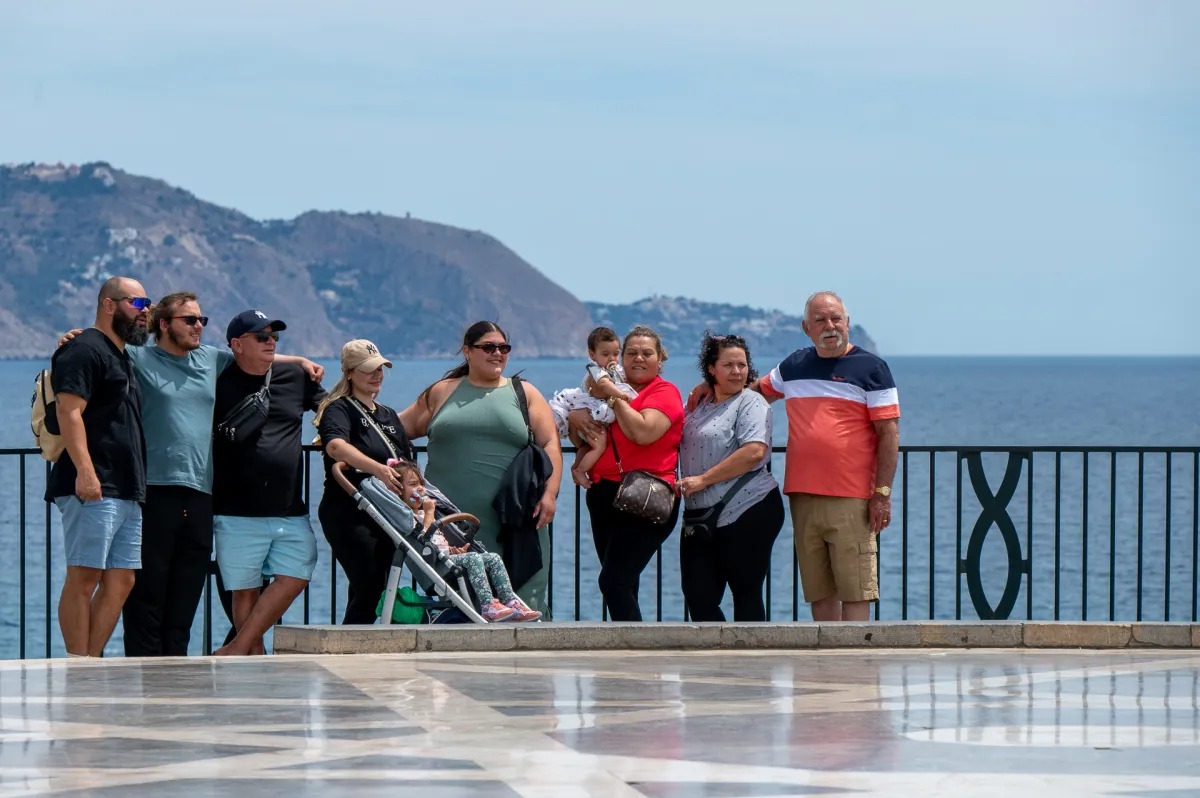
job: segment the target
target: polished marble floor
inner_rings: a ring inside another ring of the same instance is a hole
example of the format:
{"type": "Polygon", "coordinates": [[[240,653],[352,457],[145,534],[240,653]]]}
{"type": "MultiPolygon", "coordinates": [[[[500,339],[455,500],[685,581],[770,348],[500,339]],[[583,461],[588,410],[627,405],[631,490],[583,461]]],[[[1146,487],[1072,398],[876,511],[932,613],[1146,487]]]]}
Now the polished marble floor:
{"type": "Polygon", "coordinates": [[[810,652],[519,653],[214,659],[0,662],[0,796],[54,794],[112,796],[406,796],[646,796],[653,798],[764,796],[1142,796],[1146,798],[1200,796],[1200,655],[1186,651],[840,651],[810,652]]]}

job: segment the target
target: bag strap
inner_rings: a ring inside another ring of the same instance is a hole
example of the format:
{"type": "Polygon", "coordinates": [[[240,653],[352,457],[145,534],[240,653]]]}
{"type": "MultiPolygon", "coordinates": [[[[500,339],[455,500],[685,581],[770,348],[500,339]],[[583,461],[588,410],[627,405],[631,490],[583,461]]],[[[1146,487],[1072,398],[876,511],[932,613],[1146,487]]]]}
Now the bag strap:
{"type": "Polygon", "coordinates": [[[263,388],[269,392],[269,388],[271,380],[273,368],[273,363],[268,369],[265,375],[264,385],[263,388]]]}
{"type": "Polygon", "coordinates": [[[389,451],[394,459],[407,459],[400,457],[393,443],[363,405],[356,399],[352,396],[347,397],[352,405],[356,408],[367,423],[379,436],[383,440],[389,451]]]}
{"type": "Polygon", "coordinates": [[[719,509],[723,509],[730,500],[754,478],[759,469],[753,469],[740,476],[731,487],[727,490],[718,503],[713,506],[719,509]]]}
{"type": "Polygon", "coordinates": [[[610,424],[607,430],[610,448],[612,448],[614,458],[620,474],[624,476],[624,471],[621,459],[616,445],[615,438],[612,433],[612,425],[610,424]]]}
{"type": "Polygon", "coordinates": [[[510,380],[512,387],[517,399],[517,402],[527,429],[529,441],[531,445],[535,443],[535,439],[531,424],[527,398],[523,385],[523,381],[519,375],[514,375],[510,380]]]}

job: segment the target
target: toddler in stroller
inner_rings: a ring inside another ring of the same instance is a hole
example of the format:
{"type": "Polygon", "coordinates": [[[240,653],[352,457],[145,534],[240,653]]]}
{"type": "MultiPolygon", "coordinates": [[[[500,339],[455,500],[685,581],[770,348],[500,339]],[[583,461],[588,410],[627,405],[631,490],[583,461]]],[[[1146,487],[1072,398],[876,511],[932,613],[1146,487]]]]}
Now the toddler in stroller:
{"type": "MultiPolygon", "coordinates": [[[[489,622],[506,620],[516,622],[534,621],[540,618],[543,613],[531,609],[516,595],[501,557],[493,552],[472,550],[471,544],[455,547],[451,546],[441,530],[435,530],[428,542],[437,547],[453,563],[463,569],[480,605],[480,614],[489,622]]],[[[435,520],[437,502],[430,494],[418,464],[411,461],[394,459],[387,462],[400,481],[400,491],[397,495],[411,507],[416,521],[424,530],[428,530],[435,520]]]]}

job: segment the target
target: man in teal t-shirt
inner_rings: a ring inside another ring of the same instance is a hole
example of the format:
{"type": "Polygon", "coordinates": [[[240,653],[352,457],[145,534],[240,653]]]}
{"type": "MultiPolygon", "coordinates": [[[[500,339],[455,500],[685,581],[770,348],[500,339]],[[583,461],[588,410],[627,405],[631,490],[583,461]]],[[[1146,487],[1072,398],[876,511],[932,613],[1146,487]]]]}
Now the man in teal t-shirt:
{"type": "MultiPolygon", "coordinates": [[[[206,321],[192,292],[168,294],[155,306],[151,323],[158,346],[127,347],[141,386],[146,447],[147,485],[143,519],[142,566],[123,611],[125,655],[130,656],[186,656],[193,619],[207,579],[213,543],[212,480],[212,430],[217,376],[234,361],[233,353],[200,343],[206,321]]],[[[278,356],[279,362],[298,362],[318,380],[321,368],[302,358],[278,356]]]]}

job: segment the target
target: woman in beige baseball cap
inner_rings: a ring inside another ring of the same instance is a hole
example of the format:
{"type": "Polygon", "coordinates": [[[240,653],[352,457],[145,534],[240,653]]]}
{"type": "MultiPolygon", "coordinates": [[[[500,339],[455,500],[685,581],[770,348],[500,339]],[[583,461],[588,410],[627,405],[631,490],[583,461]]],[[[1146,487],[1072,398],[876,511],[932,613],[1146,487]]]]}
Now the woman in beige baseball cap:
{"type": "Polygon", "coordinates": [[[335,462],[344,462],[363,476],[374,475],[389,486],[399,487],[397,475],[386,464],[389,459],[413,459],[412,446],[396,411],[376,401],[387,369],[393,365],[369,340],[359,339],[345,343],[341,353],[342,376],[318,409],[315,420],[324,449],[325,485],[318,512],[323,532],[330,545],[335,558],[346,574],[350,585],[349,596],[343,624],[370,624],[376,622],[375,607],[384,590],[394,545],[381,529],[353,504],[353,500],[333,480],[332,467],[335,462]]]}

